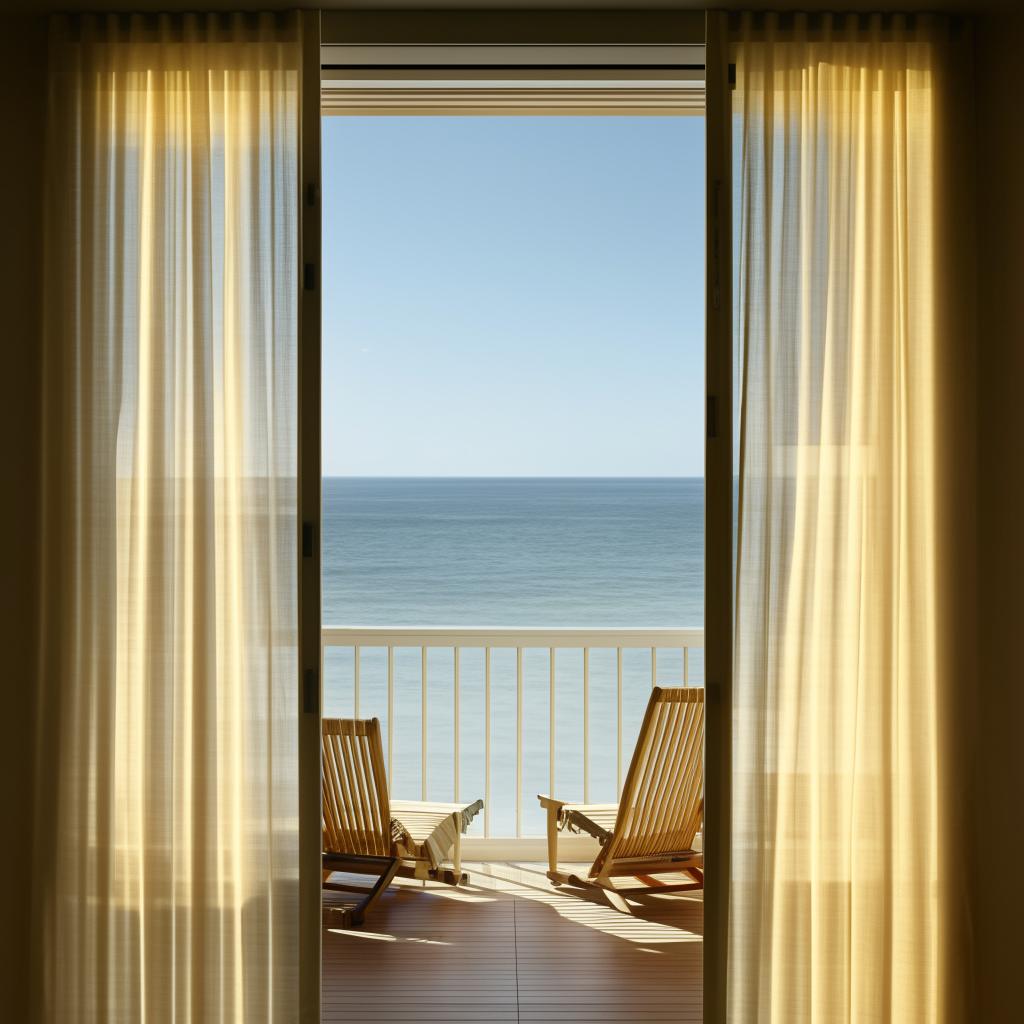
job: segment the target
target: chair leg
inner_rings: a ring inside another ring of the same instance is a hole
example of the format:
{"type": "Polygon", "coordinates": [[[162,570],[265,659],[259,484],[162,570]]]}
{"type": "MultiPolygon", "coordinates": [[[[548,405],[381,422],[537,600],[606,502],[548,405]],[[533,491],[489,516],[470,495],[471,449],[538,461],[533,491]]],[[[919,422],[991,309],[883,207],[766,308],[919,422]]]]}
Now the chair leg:
{"type": "Polygon", "coordinates": [[[562,884],[561,877],[558,866],[558,826],[559,806],[550,804],[547,808],[547,849],[549,865],[547,877],[556,884],[562,884]]]}
{"type": "Polygon", "coordinates": [[[599,890],[607,902],[613,909],[630,916],[633,914],[633,910],[625,898],[615,887],[610,877],[602,873],[594,880],[593,887],[599,890]]]}
{"type": "Polygon", "coordinates": [[[366,869],[371,865],[379,869],[379,875],[371,887],[366,888],[327,883],[325,878],[325,888],[366,893],[354,907],[341,910],[342,922],[341,927],[345,928],[361,925],[367,912],[393,880],[400,866],[400,858],[370,857],[358,857],[346,858],[336,855],[325,855],[324,875],[328,876],[333,872],[326,870],[326,862],[330,859],[333,864],[332,871],[355,871],[359,873],[369,873],[366,869]]]}
{"type": "Polygon", "coordinates": [[[452,854],[453,870],[456,881],[454,885],[458,886],[462,874],[461,847],[461,841],[463,824],[461,812],[455,812],[456,834],[452,854]]]}
{"type": "Polygon", "coordinates": [[[621,892],[615,888],[614,884],[608,876],[602,874],[594,878],[586,878],[570,873],[554,872],[557,877],[556,884],[564,884],[599,894],[613,909],[628,915],[632,915],[633,911],[621,892]]]}
{"type": "Polygon", "coordinates": [[[605,899],[610,906],[617,911],[630,916],[633,914],[632,908],[619,892],[612,888],[601,886],[599,888],[605,899]]]}
{"type": "Polygon", "coordinates": [[[380,876],[367,895],[352,911],[352,924],[357,925],[362,925],[366,913],[378,899],[394,878],[400,862],[397,858],[393,858],[380,876]]]}

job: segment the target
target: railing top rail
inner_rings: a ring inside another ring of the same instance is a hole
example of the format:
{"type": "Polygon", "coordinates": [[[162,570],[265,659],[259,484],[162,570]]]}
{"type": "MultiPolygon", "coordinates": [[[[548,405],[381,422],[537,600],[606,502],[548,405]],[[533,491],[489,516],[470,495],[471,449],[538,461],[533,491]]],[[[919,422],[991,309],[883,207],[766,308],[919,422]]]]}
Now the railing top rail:
{"type": "Polygon", "coordinates": [[[324,646],[409,647],[553,648],[702,648],[704,641],[704,629],[699,627],[654,627],[632,628],[602,627],[445,627],[423,626],[381,627],[357,626],[323,626],[322,637],[324,646]]]}

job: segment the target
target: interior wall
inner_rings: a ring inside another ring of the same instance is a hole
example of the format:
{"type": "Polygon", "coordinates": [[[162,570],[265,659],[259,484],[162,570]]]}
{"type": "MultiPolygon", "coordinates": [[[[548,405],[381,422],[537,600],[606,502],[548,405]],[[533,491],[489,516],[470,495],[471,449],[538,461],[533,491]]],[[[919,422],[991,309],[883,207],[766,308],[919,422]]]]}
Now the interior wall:
{"type": "Polygon", "coordinates": [[[979,675],[963,684],[981,686],[976,770],[971,781],[975,825],[964,841],[976,870],[973,931],[975,942],[975,1019],[993,1024],[1020,1020],[1024,1001],[1024,973],[1020,964],[1021,922],[1024,918],[1024,700],[1024,330],[1024,125],[1019,108],[1024,94],[1024,12],[988,16],[976,26],[976,64],[978,300],[979,448],[978,528],[979,532],[979,675]]]}
{"type": "Polygon", "coordinates": [[[35,669],[35,562],[38,515],[38,424],[43,141],[45,117],[46,24],[43,18],[0,16],[0,122],[3,126],[4,154],[0,161],[0,241],[0,436],[3,446],[0,496],[0,680],[0,813],[4,831],[0,846],[0,878],[5,879],[0,931],[0,1016],[12,1021],[29,1020],[28,1002],[31,853],[31,746],[35,669]]]}
{"type": "MultiPolygon", "coordinates": [[[[974,141],[977,160],[979,489],[978,493],[979,665],[977,679],[964,681],[981,689],[978,753],[970,782],[973,799],[972,833],[964,838],[966,863],[977,871],[971,912],[975,954],[975,1019],[993,1024],[1019,1019],[1024,975],[1018,960],[1020,922],[1024,917],[1024,877],[1019,854],[1024,848],[1024,634],[1024,261],[1024,126],[1018,108],[1024,93],[1024,12],[982,18],[976,32],[977,134],[974,141]]],[[[0,345],[4,354],[0,376],[0,431],[4,485],[0,493],[0,623],[3,693],[0,705],[0,805],[5,834],[0,846],[0,873],[6,884],[0,920],[0,1001],[5,1019],[28,1020],[31,777],[30,742],[33,714],[35,575],[39,449],[37,426],[40,316],[43,138],[45,118],[46,31],[41,17],[0,15],[0,115],[7,150],[0,164],[0,345]]],[[[364,22],[363,42],[383,41],[381,23],[364,22]]],[[[600,42],[609,29],[598,19],[582,42],[600,42]]],[[[424,28],[408,22],[409,41],[433,42],[424,28]]],[[[550,22],[546,39],[526,30],[514,42],[554,41],[550,22]]],[[[639,34],[662,32],[666,26],[651,20],[639,34]]]]}

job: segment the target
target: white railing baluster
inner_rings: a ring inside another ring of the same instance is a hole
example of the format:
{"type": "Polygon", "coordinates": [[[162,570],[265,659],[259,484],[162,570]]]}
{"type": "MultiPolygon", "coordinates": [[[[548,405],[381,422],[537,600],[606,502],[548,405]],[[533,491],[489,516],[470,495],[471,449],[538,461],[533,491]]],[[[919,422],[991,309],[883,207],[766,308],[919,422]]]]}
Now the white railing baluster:
{"type": "Polygon", "coordinates": [[[486,647],[485,652],[485,794],[484,817],[484,837],[490,837],[491,774],[491,647],[486,647]]]}
{"type": "Polygon", "coordinates": [[[354,679],[353,702],[353,715],[357,720],[360,716],[360,645],[354,646],[354,679]]]}
{"type": "Polygon", "coordinates": [[[427,648],[424,644],[421,648],[421,797],[422,801],[427,801],[427,648]]]}
{"type": "Polygon", "coordinates": [[[517,700],[516,723],[515,814],[515,834],[517,838],[522,834],[521,828],[522,794],[522,732],[523,710],[523,647],[517,647],[517,700]]]}
{"type": "Polygon", "coordinates": [[[623,649],[618,646],[617,651],[617,767],[616,775],[617,781],[617,795],[621,797],[622,786],[623,722],[623,649]]]}
{"type": "Polygon", "coordinates": [[[589,689],[589,648],[583,647],[583,767],[584,789],[584,803],[590,803],[589,747],[589,730],[590,712],[589,689]]]}
{"type": "Polygon", "coordinates": [[[555,654],[556,648],[552,647],[549,651],[549,793],[554,795],[555,789],[556,709],[556,679],[555,654]]]}
{"type": "Polygon", "coordinates": [[[394,741],[394,647],[390,645],[387,648],[387,684],[388,716],[388,775],[389,787],[394,785],[393,761],[394,741]]]}
{"type": "MultiPolygon", "coordinates": [[[[523,835],[524,795],[525,649],[549,649],[549,786],[553,793],[558,780],[557,701],[557,652],[561,647],[583,651],[583,800],[591,800],[590,648],[616,649],[615,736],[616,788],[621,795],[626,756],[624,710],[632,712],[637,695],[625,693],[624,650],[643,649],[650,651],[652,687],[658,684],[658,650],[667,649],[682,650],[682,685],[690,686],[690,650],[703,648],[703,630],[665,627],[642,629],[564,629],[559,628],[325,627],[322,632],[324,648],[347,647],[353,649],[353,684],[352,707],[355,718],[362,714],[361,659],[363,647],[386,648],[387,657],[387,771],[390,784],[395,785],[395,749],[404,739],[397,728],[395,651],[399,648],[421,648],[421,799],[428,796],[429,734],[429,694],[428,657],[430,649],[448,647],[453,650],[453,798],[484,796],[483,836],[491,837],[492,769],[492,649],[503,648],[516,650],[515,769],[514,825],[517,838],[523,835]],[[463,781],[461,770],[461,652],[465,646],[484,650],[484,778],[463,781]]],[[[607,745],[599,743],[602,757],[607,745]]]]}
{"type": "Polygon", "coordinates": [[[460,797],[459,776],[460,742],[460,688],[459,659],[460,649],[456,646],[454,652],[453,686],[454,692],[453,699],[454,703],[453,712],[453,737],[454,741],[453,762],[453,781],[454,799],[457,803],[460,797]]]}

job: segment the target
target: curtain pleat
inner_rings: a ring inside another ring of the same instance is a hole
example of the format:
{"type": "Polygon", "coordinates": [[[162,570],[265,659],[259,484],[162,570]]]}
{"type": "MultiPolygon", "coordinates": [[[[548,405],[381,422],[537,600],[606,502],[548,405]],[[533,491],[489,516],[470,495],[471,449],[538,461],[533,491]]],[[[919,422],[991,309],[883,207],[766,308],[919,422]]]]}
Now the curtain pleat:
{"type": "Polygon", "coordinates": [[[295,15],[55,18],[51,28],[44,374],[44,467],[38,818],[35,836],[42,977],[41,1020],[79,1022],[262,1022],[297,1019],[297,390],[299,31],[295,15]]]}
{"type": "Polygon", "coordinates": [[[970,304],[968,285],[950,275],[948,220],[956,215],[949,166],[958,105],[951,91],[951,25],[939,18],[746,15],[734,22],[735,352],[738,458],[731,880],[729,904],[728,1019],[738,1022],[930,1022],[951,1019],[964,969],[957,959],[963,834],[958,832],[956,727],[951,718],[970,624],[953,616],[964,535],[954,531],[957,474],[967,483],[974,454],[949,438],[970,400],[970,374],[957,381],[956,361],[970,352],[970,337],[954,328],[970,304]]]}

